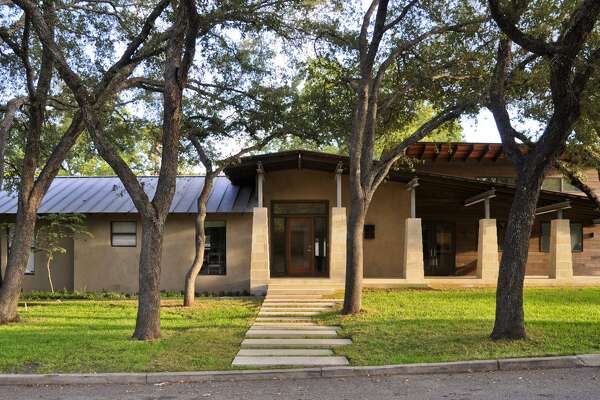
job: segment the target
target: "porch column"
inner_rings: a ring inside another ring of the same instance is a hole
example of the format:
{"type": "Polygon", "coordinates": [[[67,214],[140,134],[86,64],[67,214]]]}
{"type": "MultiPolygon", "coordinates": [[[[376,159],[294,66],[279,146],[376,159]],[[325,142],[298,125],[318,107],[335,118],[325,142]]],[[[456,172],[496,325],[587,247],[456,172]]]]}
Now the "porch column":
{"type": "Polygon", "coordinates": [[[423,247],[423,243],[421,222],[421,218],[407,218],[405,221],[403,259],[403,264],[404,276],[408,283],[424,283],[423,247]]]}
{"type": "MultiPolygon", "coordinates": [[[[485,218],[479,220],[478,246],[477,269],[477,276],[484,281],[489,282],[496,282],[498,278],[499,264],[497,237],[497,229],[496,220],[494,219],[485,218]]],[[[488,212],[485,217],[489,216],[488,212]]]]}
{"type": "Polygon", "coordinates": [[[568,219],[555,219],[551,221],[550,256],[551,257],[549,276],[557,280],[571,280],[573,277],[573,269],[571,245],[570,222],[568,219]]]}
{"type": "Polygon", "coordinates": [[[268,210],[264,207],[256,207],[253,211],[252,236],[251,245],[250,272],[250,292],[254,295],[264,295],[267,291],[269,276],[269,253],[268,230],[268,210]]]}
{"type": "Polygon", "coordinates": [[[331,219],[330,224],[331,228],[330,251],[330,279],[334,281],[345,282],[346,272],[346,250],[347,232],[346,211],[346,207],[331,207],[331,219]]]}

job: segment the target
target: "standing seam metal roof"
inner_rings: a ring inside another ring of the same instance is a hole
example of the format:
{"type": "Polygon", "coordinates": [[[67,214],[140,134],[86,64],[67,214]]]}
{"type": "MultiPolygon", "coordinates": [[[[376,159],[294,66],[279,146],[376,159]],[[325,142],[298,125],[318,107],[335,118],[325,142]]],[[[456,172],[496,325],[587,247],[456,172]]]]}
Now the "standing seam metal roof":
{"type": "MultiPolygon", "coordinates": [[[[124,186],[116,176],[73,177],[56,177],[44,198],[39,209],[39,213],[138,213],[124,186]]],[[[256,205],[256,195],[252,186],[234,186],[226,176],[219,176],[215,178],[214,187],[207,203],[208,213],[240,213],[251,212],[256,205]]],[[[197,199],[204,184],[204,176],[179,176],[176,180],[176,190],[170,210],[171,213],[197,213],[197,199]]],[[[0,214],[15,214],[17,210],[17,192],[0,191],[0,214]]],[[[154,176],[146,176],[138,178],[149,197],[153,197],[159,177],[154,176]]]]}

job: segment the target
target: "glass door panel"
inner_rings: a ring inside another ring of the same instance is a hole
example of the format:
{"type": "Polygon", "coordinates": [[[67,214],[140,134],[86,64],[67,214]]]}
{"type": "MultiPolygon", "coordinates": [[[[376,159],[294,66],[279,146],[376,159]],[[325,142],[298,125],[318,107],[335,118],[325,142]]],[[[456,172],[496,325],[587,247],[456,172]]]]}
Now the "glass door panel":
{"type": "Polygon", "coordinates": [[[310,217],[287,217],[287,247],[288,251],[287,258],[288,274],[293,275],[312,273],[313,269],[314,246],[313,219],[310,217]]]}

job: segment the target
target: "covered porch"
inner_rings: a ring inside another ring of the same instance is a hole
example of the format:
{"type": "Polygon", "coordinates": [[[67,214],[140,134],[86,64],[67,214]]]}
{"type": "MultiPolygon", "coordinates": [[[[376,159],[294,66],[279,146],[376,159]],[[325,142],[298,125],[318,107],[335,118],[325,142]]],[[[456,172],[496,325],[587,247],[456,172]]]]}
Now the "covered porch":
{"type": "MultiPolygon", "coordinates": [[[[431,173],[394,170],[377,193],[365,224],[365,287],[477,287],[496,286],[502,239],[514,190],[513,185],[431,173]]],[[[265,293],[268,287],[286,287],[327,289],[344,287],[346,262],[346,210],[348,203],[347,157],[304,151],[293,151],[249,157],[226,171],[232,182],[256,185],[257,207],[253,210],[250,285],[252,293],[265,293]]],[[[530,242],[526,284],[533,286],[580,286],[600,284],[600,227],[593,224],[598,212],[590,201],[579,195],[542,191],[539,207],[530,242]],[[572,248],[572,238],[576,239],[578,247],[572,248]]]]}

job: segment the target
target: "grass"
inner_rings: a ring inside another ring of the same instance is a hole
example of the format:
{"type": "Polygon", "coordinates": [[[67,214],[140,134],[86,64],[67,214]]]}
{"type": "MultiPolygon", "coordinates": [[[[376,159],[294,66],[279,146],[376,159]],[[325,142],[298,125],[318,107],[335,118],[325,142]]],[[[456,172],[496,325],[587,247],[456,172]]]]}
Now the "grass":
{"type": "Polygon", "coordinates": [[[136,300],[77,300],[27,301],[27,310],[20,308],[21,323],[0,326],[0,371],[6,373],[129,372],[203,370],[222,370],[231,368],[231,362],[248,327],[258,310],[258,301],[251,299],[234,299],[200,298],[195,307],[188,309],[179,306],[183,300],[170,298],[162,300],[163,306],[161,316],[162,339],[150,342],[130,340],[135,324],[136,300]]]}
{"type": "Polygon", "coordinates": [[[379,290],[365,291],[363,298],[363,312],[354,316],[341,316],[335,313],[321,315],[324,323],[342,325],[341,336],[351,337],[354,344],[336,349],[338,354],[347,356],[352,365],[375,365],[534,356],[563,355],[600,352],[600,288],[566,288],[562,289],[525,289],[525,305],[527,340],[491,342],[489,335],[493,327],[495,306],[495,291],[487,289],[451,290],[379,290]]]}

